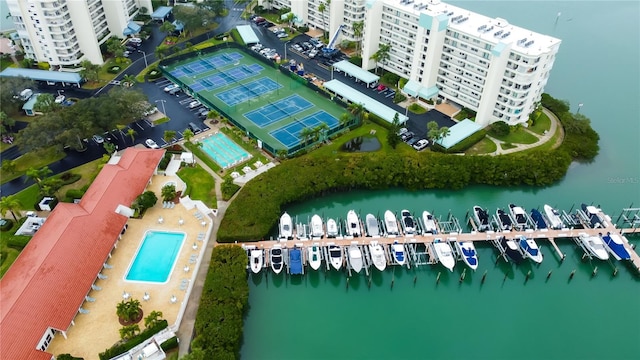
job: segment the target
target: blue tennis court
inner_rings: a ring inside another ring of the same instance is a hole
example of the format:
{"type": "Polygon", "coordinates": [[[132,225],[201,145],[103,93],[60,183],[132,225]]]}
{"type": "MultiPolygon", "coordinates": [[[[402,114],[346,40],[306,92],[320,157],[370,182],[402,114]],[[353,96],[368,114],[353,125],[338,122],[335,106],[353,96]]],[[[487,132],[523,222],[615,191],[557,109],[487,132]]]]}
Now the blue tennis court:
{"type": "Polygon", "coordinates": [[[209,137],[202,140],[202,150],[223,168],[227,168],[231,166],[234,166],[251,158],[251,155],[221,132],[217,132],[209,137]]]}
{"type": "Polygon", "coordinates": [[[269,104],[257,109],[244,114],[245,117],[261,128],[304,111],[314,106],[313,104],[300,96],[296,94],[287,97],[274,102],[270,102],[269,104]]]}
{"type": "Polygon", "coordinates": [[[305,128],[314,128],[323,123],[327,125],[330,130],[339,126],[339,120],[330,114],[322,110],[275,130],[270,132],[271,135],[288,148],[291,148],[299,144],[303,140],[300,136],[301,131],[305,128]]]}
{"type": "Polygon", "coordinates": [[[251,99],[276,90],[283,87],[281,85],[267,77],[262,77],[262,78],[249,82],[216,94],[216,97],[229,106],[233,106],[237,104],[245,102],[251,99]]]}
{"type": "Polygon", "coordinates": [[[176,77],[194,76],[204,72],[223,67],[236,62],[244,57],[240,53],[234,52],[229,54],[223,54],[199,59],[186,65],[178,66],[177,68],[170,72],[170,74],[176,77]]]}

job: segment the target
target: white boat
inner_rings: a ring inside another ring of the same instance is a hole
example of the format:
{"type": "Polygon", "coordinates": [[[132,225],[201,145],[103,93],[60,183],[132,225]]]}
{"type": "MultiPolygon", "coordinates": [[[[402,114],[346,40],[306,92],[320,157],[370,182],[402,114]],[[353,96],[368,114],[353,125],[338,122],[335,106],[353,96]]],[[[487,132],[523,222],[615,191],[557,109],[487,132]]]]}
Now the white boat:
{"type": "Polygon", "coordinates": [[[362,252],[359,247],[355,244],[351,244],[348,249],[349,262],[351,266],[352,269],[357,273],[358,273],[362,270],[363,266],[362,252]]]}
{"type": "Polygon", "coordinates": [[[323,223],[322,218],[318,215],[316,214],[312,216],[311,221],[310,228],[311,226],[311,235],[313,239],[321,239],[324,235],[323,227],[323,223]]]}
{"type": "Polygon", "coordinates": [[[408,210],[402,210],[401,213],[401,217],[403,230],[405,235],[411,235],[415,234],[416,230],[416,224],[414,218],[408,210]]]}
{"type": "Polygon", "coordinates": [[[338,236],[338,230],[337,223],[334,219],[330,218],[331,219],[328,219],[326,224],[327,230],[327,237],[330,238],[334,238],[338,236]]]}
{"type": "Polygon", "coordinates": [[[433,248],[435,253],[435,255],[439,262],[446,268],[452,271],[455,266],[456,261],[452,250],[450,245],[446,242],[436,240],[433,244],[433,248]]]}
{"type": "Polygon", "coordinates": [[[423,211],[422,216],[422,221],[424,226],[424,230],[423,233],[425,234],[429,233],[430,234],[436,234],[437,232],[437,227],[435,219],[429,211],[423,211]]]}
{"type": "Polygon", "coordinates": [[[282,249],[280,245],[276,244],[271,248],[270,253],[270,262],[273,272],[277,274],[281,272],[283,268],[283,260],[282,249]]]}
{"type": "Polygon", "coordinates": [[[521,235],[518,240],[518,244],[525,256],[529,258],[535,262],[539,264],[543,261],[543,256],[535,240],[526,237],[521,235]]]}
{"type": "Polygon", "coordinates": [[[630,260],[631,256],[627,249],[625,248],[623,240],[619,234],[613,233],[608,232],[607,235],[602,236],[602,240],[607,247],[612,256],[617,260],[630,260]]]}
{"type": "Polygon", "coordinates": [[[522,229],[526,227],[527,223],[527,219],[526,212],[523,208],[514,204],[509,204],[509,209],[512,217],[515,221],[515,227],[522,229]]]}
{"type": "Polygon", "coordinates": [[[378,222],[377,217],[370,213],[366,215],[365,220],[366,228],[367,232],[367,236],[372,237],[379,237],[380,235],[380,231],[378,222]]]}
{"type": "Polygon", "coordinates": [[[308,250],[308,261],[310,266],[313,270],[317,270],[320,268],[322,261],[321,257],[321,253],[319,245],[315,242],[313,245],[307,248],[308,250]]]}
{"type": "Polygon", "coordinates": [[[599,228],[604,227],[603,221],[601,217],[600,216],[600,209],[594,206],[585,204],[583,203],[581,206],[583,211],[587,217],[589,221],[592,228],[599,228]]]}
{"type": "Polygon", "coordinates": [[[359,237],[362,233],[360,224],[360,220],[357,214],[354,210],[350,210],[347,215],[347,231],[348,235],[355,237],[359,237]]]}
{"type": "Polygon", "coordinates": [[[263,251],[259,249],[254,249],[250,251],[250,255],[251,269],[253,273],[259,273],[261,270],[263,266],[263,251]]]}
{"type": "Polygon", "coordinates": [[[585,233],[579,233],[579,239],[583,245],[591,255],[601,260],[609,260],[609,254],[602,239],[598,236],[591,236],[585,233]]]}
{"type": "Polygon", "coordinates": [[[285,212],[281,217],[280,219],[279,230],[279,240],[292,240],[293,238],[293,225],[291,217],[288,213],[285,212]]]}
{"type": "Polygon", "coordinates": [[[560,216],[560,213],[555,209],[549,205],[545,204],[543,208],[548,221],[549,221],[550,227],[553,229],[560,229],[563,227],[563,223],[560,216]]]}
{"type": "Polygon", "coordinates": [[[475,217],[475,219],[478,231],[482,231],[481,232],[485,231],[490,230],[490,222],[488,214],[488,212],[480,206],[477,205],[473,207],[474,219],[475,217]]]}
{"type": "Polygon", "coordinates": [[[391,246],[392,251],[394,259],[397,264],[403,266],[406,262],[406,255],[405,251],[404,246],[403,244],[399,244],[396,240],[391,246]]]}
{"type": "Polygon", "coordinates": [[[385,257],[384,248],[376,241],[371,241],[369,245],[369,249],[372,261],[374,265],[378,270],[383,271],[385,270],[387,262],[385,257]]]}
{"type": "Polygon", "coordinates": [[[478,259],[476,250],[474,245],[472,241],[468,241],[464,242],[454,242],[458,252],[461,256],[466,265],[473,270],[476,270],[478,266],[478,259]]]}
{"type": "Polygon", "coordinates": [[[332,266],[333,267],[337,270],[341,270],[340,269],[343,263],[343,258],[342,249],[340,246],[334,245],[330,245],[329,248],[329,252],[330,262],[332,266]]]}
{"type": "Polygon", "coordinates": [[[384,214],[384,218],[387,236],[395,236],[399,235],[399,229],[398,227],[397,220],[394,213],[389,210],[387,210],[384,214]]]}

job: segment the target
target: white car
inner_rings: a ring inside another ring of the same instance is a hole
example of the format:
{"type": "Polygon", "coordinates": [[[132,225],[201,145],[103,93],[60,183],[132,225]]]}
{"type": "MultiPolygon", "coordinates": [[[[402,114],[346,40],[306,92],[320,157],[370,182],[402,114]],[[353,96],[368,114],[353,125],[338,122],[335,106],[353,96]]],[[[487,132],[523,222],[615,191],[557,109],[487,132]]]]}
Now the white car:
{"type": "Polygon", "coordinates": [[[145,145],[150,148],[153,149],[159,149],[159,147],[155,141],[151,139],[147,139],[146,141],[145,139],[145,145]]]}
{"type": "Polygon", "coordinates": [[[55,98],[54,102],[57,104],[62,104],[65,100],[65,96],[63,95],[59,95],[55,98]]]}
{"type": "Polygon", "coordinates": [[[171,84],[167,86],[164,89],[165,92],[169,92],[175,89],[179,88],[180,87],[176,84],[171,84]]]}
{"type": "Polygon", "coordinates": [[[98,144],[102,144],[104,142],[104,138],[102,136],[98,135],[93,135],[92,137],[93,141],[94,141],[98,144]]]}
{"type": "Polygon", "coordinates": [[[420,140],[413,144],[413,148],[418,151],[419,151],[427,147],[429,143],[428,140],[424,139],[420,139],[420,140]]]}
{"type": "Polygon", "coordinates": [[[318,54],[318,50],[314,49],[312,49],[309,53],[309,58],[316,58],[314,57],[318,54]]]}
{"type": "Polygon", "coordinates": [[[189,106],[190,109],[193,109],[201,105],[201,102],[197,100],[190,102],[188,106],[189,106]]]}

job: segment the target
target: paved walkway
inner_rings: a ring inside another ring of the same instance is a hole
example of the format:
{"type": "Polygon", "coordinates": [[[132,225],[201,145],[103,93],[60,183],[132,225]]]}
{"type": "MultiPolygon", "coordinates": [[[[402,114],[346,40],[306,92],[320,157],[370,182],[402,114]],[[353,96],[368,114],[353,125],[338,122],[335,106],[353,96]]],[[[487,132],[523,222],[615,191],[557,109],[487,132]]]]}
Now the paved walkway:
{"type": "Polygon", "coordinates": [[[530,144],[512,144],[516,147],[509,149],[502,149],[500,145],[505,143],[505,142],[487,135],[487,137],[497,144],[497,150],[486,155],[499,155],[513,153],[537,147],[549,141],[554,136],[557,131],[561,132],[561,136],[556,141],[552,148],[556,148],[561,144],[564,137],[564,133],[563,129],[559,124],[559,119],[550,111],[543,107],[544,114],[548,116],[551,122],[550,129],[545,134],[541,135],[537,134],[526,128],[524,130],[538,138],[538,141],[530,144]]]}

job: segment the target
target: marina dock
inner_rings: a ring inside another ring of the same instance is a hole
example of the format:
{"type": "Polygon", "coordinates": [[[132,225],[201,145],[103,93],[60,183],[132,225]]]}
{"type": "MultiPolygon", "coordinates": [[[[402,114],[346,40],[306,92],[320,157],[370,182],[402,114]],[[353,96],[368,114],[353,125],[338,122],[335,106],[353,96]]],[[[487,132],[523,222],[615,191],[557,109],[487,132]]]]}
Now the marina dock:
{"type": "MultiPolygon", "coordinates": [[[[500,243],[501,239],[519,239],[523,237],[537,241],[548,241],[560,261],[564,260],[565,255],[555,242],[559,239],[574,240],[585,253],[585,257],[592,257],[579,240],[580,235],[594,237],[601,237],[609,233],[619,235],[625,248],[631,256],[629,260],[640,276],[640,257],[624,235],[640,233],[640,209],[631,208],[622,210],[623,228],[618,228],[607,214],[600,213],[601,222],[596,228],[590,227],[590,220],[584,212],[578,210],[575,217],[563,212],[564,224],[573,226],[559,229],[542,228],[537,229],[533,220],[526,216],[526,225],[521,228],[501,231],[491,230],[480,232],[473,219],[468,219],[469,226],[473,231],[463,232],[458,220],[450,214],[442,221],[438,221],[436,225],[439,233],[432,233],[421,231],[425,227],[420,220],[416,221],[416,231],[405,235],[404,226],[399,226],[400,234],[387,235],[385,221],[379,220],[381,231],[380,236],[365,236],[365,231],[359,236],[346,236],[341,233],[334,237],[314,237],[310,239],[307,231],[303,231],[302,237],[285,240],[272,240],[238,243],[246,249],[262,249],[266,255],[274,245],[286,249],[300,249],[302,253],[303,266],[307,265],[307,248],[315,245],[321,248],[322,259],[327,270],[331,269],[328,262],[328,248],[332,245],[343,247],[343,267],[351,277],[352,269],[347,252],[350,246],[357,245],[362,253],[364,264],[364,272],[369,276],[371,261],[368,245],[374,241],[383,246],[388,265],[397,265],[391,250],[393,244],[402,244],[407,261],[402,265],[408,268],[429,264],[435,264],[439,262],[433,247],[434,243],[442,242],[449,243],[458,259],[459,255],[455,249],[455,242],[487,243],[496,247],[499,258],[509,261],[506,250],[500,243]]],[[[269,260],[264,259],[264,268],[268,268],[269,260]]],[[[365,230],[365,224],[361,220],[360,227],[365,230]]],[[[297,223],[295,228],[306,228],[297,223]]],[[[403,223],[398,220],[398,226],[403,223]]]]}

